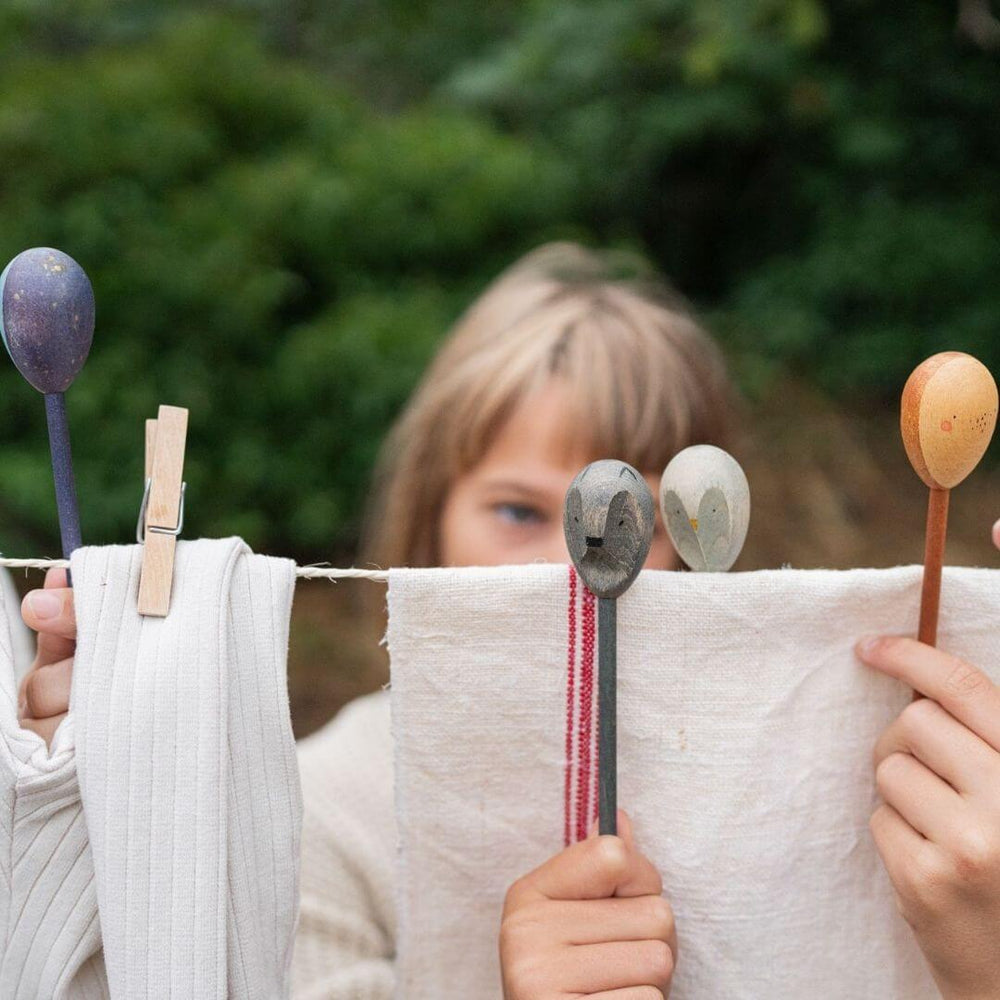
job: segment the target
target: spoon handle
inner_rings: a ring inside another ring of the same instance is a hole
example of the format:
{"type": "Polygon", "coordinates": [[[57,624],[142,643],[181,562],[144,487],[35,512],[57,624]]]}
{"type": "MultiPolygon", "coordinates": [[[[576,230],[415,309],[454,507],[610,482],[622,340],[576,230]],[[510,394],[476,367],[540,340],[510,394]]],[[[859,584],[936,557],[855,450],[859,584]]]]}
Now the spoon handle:
{"type": "Polygon", "coordinates": [[[936,645],[939,613],[943,562],[946,538],[950,495],[950,490],[931,488],[928,507],[924,569],[918,638],[922,642],[932,646],[936,645]]]}
{"type": "Polygon", "coordinates": [[[599,772],[599,831],[600,835],[617,834],[617,707],[616,703],[617,683],[617,599],[598,598],[598,750],[599,772]]]}
{"type": "Polygon", "coordinates": [[[64,393],[47,393],[44,397],[45,401],[57,505],[64,558],[69,558],[74,550],[81,547],[81,530],[72,461],[64,393]]]}

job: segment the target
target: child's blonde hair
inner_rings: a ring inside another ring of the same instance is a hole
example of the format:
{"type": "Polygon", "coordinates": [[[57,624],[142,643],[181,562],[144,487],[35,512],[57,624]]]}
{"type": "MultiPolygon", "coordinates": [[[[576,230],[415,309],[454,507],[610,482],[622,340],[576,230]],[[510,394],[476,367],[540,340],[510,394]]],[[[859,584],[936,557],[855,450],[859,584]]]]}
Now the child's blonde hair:
{"type": "Polygon", "coordinates": [[[368,524],[366,549],[371,560],[385,566],[432,566],[439,563],[439,521],[445,499],[454,480],[481,461],[501,427],[523,400],[555,376],[571,385],[572,410],[565,417],[573,451],[625,460],[644,472],[660,472],[676,452],[693,443],[727,444],[732,396],[721,355],[678,295],[646,273],[636,277],[637,259],[621,253],[598,253],[574,244],[560,243],[537,248],[500,275],[459,319],[385,442],[376,471],[373,515],[368,524]]]}

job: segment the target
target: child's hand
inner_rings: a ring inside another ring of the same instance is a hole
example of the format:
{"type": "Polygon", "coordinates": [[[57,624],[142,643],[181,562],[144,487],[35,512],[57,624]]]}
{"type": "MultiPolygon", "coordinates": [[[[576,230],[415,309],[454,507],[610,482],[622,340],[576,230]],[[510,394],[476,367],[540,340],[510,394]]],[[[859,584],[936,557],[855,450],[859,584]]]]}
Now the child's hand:
{"type": "MultiPolygon", "coordinates": [[[[870,829],[894,887],[900,910],[912,928],[945,1000],[986,1000],[1000,997],[1000,690],[978,668],[909,638],[885,637],[859,643],[858,653],[866,663],[905,682],[927,697],[910,704],[880,738],[875,749],[876,782],[884,802],[872,816],[870,829]]],[[[1000,547],[1000,523],[993,534],[1000,547]]]]}
{"type": "Polygon", "coordinates": [[[677,948],[673,914],[663,897],[661,878],[651,863],[636,850],[627,814],[618,812],[620,837],[595,836],[569,847],[512,885],[507,894],[500,935],[500,948],[505,1000],[566,1000],[588,996],[592,1000],[661,1000],[668,996],[677,948]]]}
{"type": "Polygon", "coordinates": [[[31,591],[22,602],[22,617],[27,625],[39,633],[36,658],[29,673],[23,679],[19,696],[19,720],[21,727],[38,733],[49,745],[58,726],[68,711],[76,633],[76,623],[72,589],[66,587],[65,570],[50,570],[46,576],[44,590],[31,591]]]}

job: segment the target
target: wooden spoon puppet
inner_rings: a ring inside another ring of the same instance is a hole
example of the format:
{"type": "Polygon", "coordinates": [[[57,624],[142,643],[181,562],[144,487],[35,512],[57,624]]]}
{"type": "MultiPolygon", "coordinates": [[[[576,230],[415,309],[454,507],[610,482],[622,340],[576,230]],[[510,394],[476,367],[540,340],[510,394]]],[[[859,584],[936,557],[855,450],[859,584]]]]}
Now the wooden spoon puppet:
{"type": "Polygon", "coordinates": [[[598,692],[599,830],[600,834],[615,834],[617,830],[617,764],[616,701],[617,644],[616,601],[633,583],[644,563],[651,545],[655,521],[655,507],[652,495],[643,477],[629,464],[614,460],[601,460],[588,465],[575,477],[567,493],[564,510],[564,533],[571,558],[584,583],[598,600],[598,692]]]}
{"type": "Polygon", "coordinates": [[[918,639],[930,645],[936,644],[950,491],[967,477],[979,463],[987,450],[996,426],[998,409],[997,385],[988,369],[974,357],[958,352],[945,352],[931,357],[914,370],[904,387],[901,406],[901,431],[907,455],[916,472],[930,489],[927,522],[923,581],[918,639]]]}

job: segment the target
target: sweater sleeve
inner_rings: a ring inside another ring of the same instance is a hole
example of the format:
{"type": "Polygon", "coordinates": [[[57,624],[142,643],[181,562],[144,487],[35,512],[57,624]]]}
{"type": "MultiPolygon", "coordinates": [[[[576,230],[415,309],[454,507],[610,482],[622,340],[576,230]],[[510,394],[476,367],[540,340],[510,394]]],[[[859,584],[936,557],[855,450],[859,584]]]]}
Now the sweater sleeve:
{"type": "Polygon", "coordinates": [[[0,935],[0,995],[6,1000],[35,1000],[42,997],[58,1000],[105,1000],[109,996],[102,958],[92,863],[77,782],[72,716],[67,716],[56,730],[50,749],[39,735],[18,726],[16,703],[17,680],[8,621],[14,613],[0,592],[0,834],[0,935]]]}
{"type": "Polygon", "coordinates": [[[396,836],[393,802],[392,754],[388,694],[380,693],[352,702],[329,725],[299,743],[299,762],[304,804],[300,884],[301,892],[300,919],[293,959],[293,1000],[392,1000],[395,986],[394,962],[396,925],[394,887],[396,836]]]}

